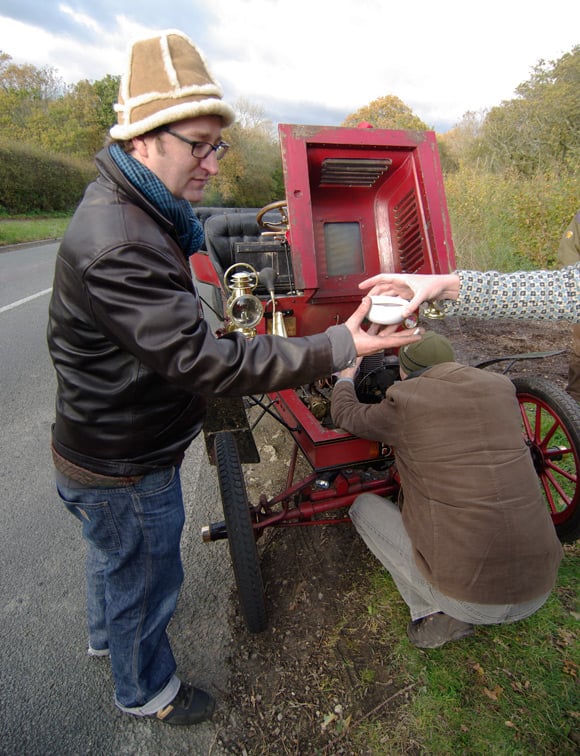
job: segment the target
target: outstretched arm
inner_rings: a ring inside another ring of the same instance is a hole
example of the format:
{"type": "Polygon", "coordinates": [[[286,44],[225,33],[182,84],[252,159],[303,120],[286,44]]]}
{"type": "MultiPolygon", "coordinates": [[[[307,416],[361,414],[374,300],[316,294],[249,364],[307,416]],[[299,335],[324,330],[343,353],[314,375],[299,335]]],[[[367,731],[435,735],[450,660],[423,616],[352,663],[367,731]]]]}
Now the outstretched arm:
{"type": "Polygon", "coordinates": [[[403,312],[405,318],[415,311],[423,302],[440,299],[457,299],[459,295],[460,281],[459,277],[456,273],[448,274],[429,275],[413,274],[393,274],[383,273],[361,282],[359,288],[368,290],[368,296],[381,295],[399,296],[410,300],[409,305],[403,312]]]}
{"type": "Polygon", "coordinates": [[[363,289],[370,289],[369,294],[398,295],[410,300],[405,316],[416,310],[423,301],[444,300],[442,309],[445,314],[486,319],[499,319],[504,318],[561,321],[580,323],[580,262],[557,270],[516,271],[511,273],[501,273],[497,271],[484,271],[460,270],[454,273],[435,275],[405,274],[380,274],[358,284],[363,289]]]}

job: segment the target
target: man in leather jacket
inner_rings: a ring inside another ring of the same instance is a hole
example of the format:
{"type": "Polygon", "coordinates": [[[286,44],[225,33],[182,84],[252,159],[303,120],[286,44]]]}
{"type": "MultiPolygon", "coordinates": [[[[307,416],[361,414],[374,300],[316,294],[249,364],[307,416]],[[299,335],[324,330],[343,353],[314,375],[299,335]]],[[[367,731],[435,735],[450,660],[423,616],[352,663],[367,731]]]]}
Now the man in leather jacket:
{"type": "Polygon", "coordinates": [[[412,615],[407,631],[410,641],[419,648],[434,648],[473,634],[475,625],[510,623],[528,617],[545,603],[555,583],[562,550],[540,490],[531,455],[522,435],[520,412],[513,384],[506,376],[456,363],[451,344],[441,335],[428,331],[420,341],[398,351],[402,381],[393,384],[379,404],[362,404],[357,399],[353,383],[357,368],[344,369],[333,391],[331,412],[335,425],[361,437],[393,445],[403,495],[399,504],[370,493],[359,496],[350,509],[351,519],[372,552],[390,572],[412,615]]]}
{"type": "Polygon", "coordinates": [[[212,717],[214,698],[178,677],[166,630],[175,608],[183,577],[179,543],[185,517],[178,470],[186,449],[203,427],[206,399],[215,396],[239,396],[301,385],[341,369],[361,355],[413,342],[419,336],[387,327],[380,335],[368,335],[361,326],[370,302],[366,298],[345,324],[330,327],[326,332],[302,338],[259,336],[250,341],[237,332],[215,339],[204,317],[187,258],[202,244],[203,232],[190,204],[201,201],[205,187],[229,147],[221,139],[222,129],[233,123],[234,115],[192,41],[177,30],[134,42],[120,87],[117,124],[111,129],[112,142],[96,156],[98,177],[90,184],[64,236],[57,257],[49,314],[48,345],[57,376],[56,416],[52,438],[58,492],[67,508],[79,519],[87,546],[87,607],[90,655],[110,656],[117,707],[131,715],[156,717],[167,724],[190,725],[212,717]]]}

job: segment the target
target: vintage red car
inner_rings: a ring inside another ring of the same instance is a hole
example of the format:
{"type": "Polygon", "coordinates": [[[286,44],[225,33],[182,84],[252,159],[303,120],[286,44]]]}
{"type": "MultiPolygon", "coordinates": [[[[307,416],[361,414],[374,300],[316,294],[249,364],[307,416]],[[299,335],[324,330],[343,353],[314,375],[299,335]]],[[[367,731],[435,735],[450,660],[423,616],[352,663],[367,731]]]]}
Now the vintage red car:
{"type": "MultiPolygon", "coordinates": [[[[287,336],[314,334],[346,319],[360,301],[359,281],[383,271],[442,273],[455,269],[454,250],[436,139],[434,132],[285,125],[279,127],[286,197],[261,209],[199,208],[206,235],[205,248],[191,257],[194,276],[205,293],[206,306],[216,320],[216,334],[238,329],[249,338],[264,332],[287,336]]],[[[329,410],[334,378],[330,376],[311,385],[242,400],[217,400],[212,405],[205,428],[208,455],[217,468],[224,510],[224,521],[204,527],[204,540],[228,539],[243,614],[250,631],[262,631],[268,624],[256,541],[267,527],[348,522],[348,508],[356,496],[365,491],[396,497],[399,486],[393,449],[349,435],[332,425],[329,410]],[[295,441],[285,490],[263,493],[257,502],[248,501],[242,463],[260,461],[247,420],[246,409],[255,403],[279,420],[295,441]],[[297,454],[302,453],[313,471],[305,477],[295,481],[297,454]]],[[[522,414],[522,427],[560,540],[573,541],[580,535],[578,472],[580,468],[580,409],[563,390],[543,378],[514,378],[522,414]]],[[[361,401],[376,402],[398,376],[398,355],[387,353],[363,359],[356,388],[361,401]]],[[[438,317],[437,309],[429,308],[421,316],[438,317]]]]}

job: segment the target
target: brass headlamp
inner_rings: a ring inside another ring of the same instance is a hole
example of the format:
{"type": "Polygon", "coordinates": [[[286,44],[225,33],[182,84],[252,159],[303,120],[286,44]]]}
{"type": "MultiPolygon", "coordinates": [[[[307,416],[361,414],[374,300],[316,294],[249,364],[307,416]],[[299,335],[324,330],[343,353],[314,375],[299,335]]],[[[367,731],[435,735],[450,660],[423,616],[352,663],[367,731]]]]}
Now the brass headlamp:
{"type": "Polygon", "coordinates": [[[262,301],[252,293],[259,283],[259,276],[256,270],[247,263],[236,263],[228,268],[224,275],[224,286],[230,293],[226,306],[226,313],[229,320],[226,327],[226,332],[238,331],[242,333],[248,338],[253,338],[256,334],[256,327],[263,318],[264,311],[262,301]],[[233,270],[243,268],[247,270],[238,270],[232,274],[233,270]]]}

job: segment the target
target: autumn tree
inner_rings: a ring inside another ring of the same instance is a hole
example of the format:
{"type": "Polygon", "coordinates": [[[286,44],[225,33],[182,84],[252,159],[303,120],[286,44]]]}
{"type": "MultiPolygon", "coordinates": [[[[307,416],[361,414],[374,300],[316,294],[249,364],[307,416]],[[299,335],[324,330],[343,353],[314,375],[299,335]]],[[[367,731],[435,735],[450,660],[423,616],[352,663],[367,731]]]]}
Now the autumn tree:
{"type": "Polygon", "coordinates": [[[237,118],[236,122],[224,132],[224,138],[231,146],[227,156],[220,164],[220,171],[218,176],[214,178],[206,195],[206,204],[247,207],[260,207],[274,200],[283,199],[283,190],[280,186],[281,164],[279,145],[271,122],[265,118],[263,111],[244,100],[238,100],[236,104],[237,118]]]}
{"type": "Polygon", "coordinates": [[[56,69],[47,66],[38,68],[31,64],[16,64],[12,62],[12,57],[0,50],[0,91],[4,92],[15,91],[27,92],[31,98],[46,102],[56,98],[62,94],[65,88],[65,84],[57,74],[56,69]]]}
{"type": "Polygon", "coordinates": [[[92,160],[96,152],[102,147],[109,130],[115,121],[113,105],[117,98],[119,77],[108,76],[96,82],[83,80],[68,88],[63,96],[49,103],[46,110],[29,119],[25,138],[49,151],[92,160]]]}
{"type": "Polygon", "coordinates": [[[74,85],[66,85],[57,75],[55,69],[48,67],[38,68],[30,64],[18,65],[12,62],[11,56],[0,52],[0,137],[6,141],[38,146],[47,151],[92,160],[93,156],[102,146],[109,129],[115,121],[113,105],[117,98],[120,77],[108,75],[97,82],[83,80],[74,85]]]}
{"type": "Polygon", "coordinates": [[[49,104],[61,95],[65,89],[65,84],[57,75],[56,70],[48,66],[39,68],[29,64],[15,64],[11,56],[0,51],[0,138],[16,141],[27,141],[26,134],[30,120],[40,116],[47,111],[49,104]]]}
{"type": "Polygon", "coordinates": [[[476,112],[468,111],[463,116],[461,121],[448,131],[438,136],[438,142],[442,163],[442,167],[445,173],[457,170],[468,161],[474,153],[475,147],[481,134],[482,126],[485,116],[485,111],[476,112]]]}
{"type": "Polygon", "coordinates": [[[414,114],[410,108],[397,97],[393,95],[388,95],[379,98],[364,106],[349,116],[343,121],[342,126],[349,127],[355,127],[362,122],[369,122],[374,128],[416,130],[423,131],[429,128],[419,117],[414,114]]]}
{"type": "Polygon", "coordinates": [[[473,157],[484,164],[491,171],[515,170],[524,175],[532,175],[537,172],[555,169],[577,171],[580,152],[580,44],[556,61],[539,61],[533,69],[530,78],[516,88],[516,97],[500,104],[489,111],[482,126],[480,137],[472,146],[473,157]]]}
{"type": "Polygon", "coordinates": [[[51,104],[47,116],[44,136],[39,134],[38,138],[46,143],[47,148],[57,152],[91,159],[102,148],[111,126],[115,123],[116,117],[113,106],[117,99],[119,77],[108,76],[94,83],[84,79],[71,87],[63,97],[51,104]]]}

